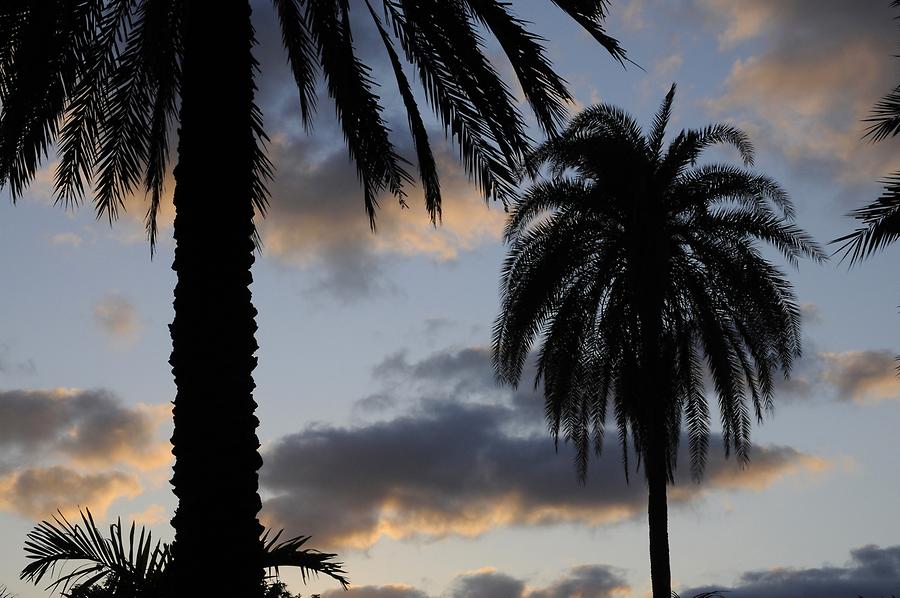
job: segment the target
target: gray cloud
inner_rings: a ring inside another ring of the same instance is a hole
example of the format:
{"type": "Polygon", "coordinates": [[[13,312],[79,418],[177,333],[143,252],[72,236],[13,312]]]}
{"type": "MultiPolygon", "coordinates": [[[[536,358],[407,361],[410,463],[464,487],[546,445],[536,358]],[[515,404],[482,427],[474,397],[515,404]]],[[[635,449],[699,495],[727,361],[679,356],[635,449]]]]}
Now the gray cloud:
{"type": "Polygon", "coordinates": [[[861,596],[873,598],[900,594],[900,546],[882,548],[870,545],[851,551],[851,559],[843,567],[831,566],[807,569],[782,568],[744,573],[733,588],[695,588],[686,590],[681,594],[687,596],[714,589],[726,589],[728,598],[755,598],[761,596],[769,598],[844,598],[850,596],[861,596]]]}
{"type": "Polygon", "coordinates": [[[455,582],[450,592],[451,598],[519,598],[525,593],[525,583],[521,580],[502,573],[490,571],[476,573],[460,576],[455,582]]]}
{"type": "Polygon", "coordinates": [[[372,370],[373,378],[387,384],[393,392],[404,394],[414,390],[415,396],[457,401],[471,401],[510,404],[513,408],[509,423],[528,430],[543,429],[543,396],[540,388],[535,389],[533,384],[534,374],[533,360],[529,360],[522,377],[522,384],[516,390],[500,386],[495,377],[491,363],[490,349],[486,347],[468,347],[460,349],[437,351],[418,361],[411,362],[406,352],[402,351],[389,355],[372,370]]]}
{"type": "MultiPolygon", "coordinates": [[[[569,452],[555,453],[546,435],[510,435],[505,425],[515,414],[510,407],[430,401],[412,414],[356,428],[316,427],[280,439],[266,454],[260,481],[266,492],[265,516],[271,525],[313,534],[319,546],[367,548],[383,536],[395,538],[436,538],[452,534],[473,537],[498,527],[550,525],[564,523],[597,526],[642,516],[646,494],[640,479],[626,485],[617,452],[593,461],[587,486],[578,486],[569,452]]],[[[686,473],[670,491],[671,505],[678,506],[700,498],[712,489],[762,489],[791,472],[822,469],[827,463],[786,447],[768,446],[754,450],[752,465],[744,471],[715,449],[710,457],[703,486],[688,482],[686,473]]],[[[721,446],[721,439],[714,439],[713,446],[721,446]]]]}
{"type": "Polygon", "coordinates": [[[130,344],[137,340],[141,327],[136,308],[128,299],[117,293],[111,293],[102,298],[93,307],[93,318],[100,328],[117,342],[126,344],[130,344]]]}
{"type": "MultiPolygon", "coordinates": [[[[456,577],[447,590],[440,595],[448,598],[610,598],[628,591],[629,587],[621,570],[603,565],[584,565],[569,569],[562,576],[547,587],[538,589],[529,588],[524,580],[490,569],[463,574],[456,577]]],[[[352,587],[350,595],[356,598],[429,598],[426,593],[407,585],[394,585],[390,586],[370,586],[352,587]]],[[[322,598],[337,598],[344,593],[339,590],[331,590],[323,593],[322,598]]]]}
{"type": "Polygon", "coordinates": [[[114,394],[104,390],[47,389],[43,390],[16,390],[0,391],[0,461],[13,464],[32,463],[37,459],[49,457],[62,457],[82,465],[105,466],[115,463],[125,463],[141,468],[153,468],[166,463],[169,457],[167,445],[156,438],[157,430],[167,412],[167,408],[128,407],[114,394]]]}
{"type": "Polygon", "coordinates": [[[601,565],[587,565],[572,568],[566,576],[545,589],[527,593],[527,598],[568,598],[576,596],[584,598],[608,598],[629,589],[628,585],[623,578],[619,570],[601,565]]]}
{"type": "Polygon", "coordinates": [[[0,391],[0,509],[37,519],[49,516],[58,509],[67,514],[74,513],[80,507],[87,507],[101,517],[113,501],[123,497],[134,498],[142,489],[138,472],[153,470],[167,465],[171,459],[168,442],[157,438],[158,427],[169,417],[169,406],[126,406],[113,393],[103,390],[46,389],[0,391]]]}

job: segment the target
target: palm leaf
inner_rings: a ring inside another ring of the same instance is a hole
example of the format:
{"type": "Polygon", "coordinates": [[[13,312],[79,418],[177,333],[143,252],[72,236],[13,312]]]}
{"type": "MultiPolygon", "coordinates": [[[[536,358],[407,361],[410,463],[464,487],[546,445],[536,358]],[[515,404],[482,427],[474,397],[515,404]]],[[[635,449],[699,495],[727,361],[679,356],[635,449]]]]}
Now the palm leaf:
{"type": "Polygon", "coordinates": [[[872,203],[852,211],[849,215],[863,224],[851,233],[835,239],[831,243],[840,245],[835,254],[843,254],[841,259],[848,259],[851,266],[879,251],[900,238],[900,173],[895,173],[884,181],[885,187],[880,197],[872,203]]]}

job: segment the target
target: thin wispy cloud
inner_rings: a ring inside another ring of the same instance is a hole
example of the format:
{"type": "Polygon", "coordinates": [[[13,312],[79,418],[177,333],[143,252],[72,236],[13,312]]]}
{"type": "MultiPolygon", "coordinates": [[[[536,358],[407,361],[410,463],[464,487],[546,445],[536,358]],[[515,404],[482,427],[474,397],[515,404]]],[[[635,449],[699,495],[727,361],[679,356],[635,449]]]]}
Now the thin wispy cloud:
{"type": "Polygon", "coordinates": [[[118,293],[110,293],[96,302],[93,308],[93,317],[95,322],[100,328],[118,346],[126,347],[135,343],[139,338],[142,328],[136,307],[130,300],[118,293]]]}

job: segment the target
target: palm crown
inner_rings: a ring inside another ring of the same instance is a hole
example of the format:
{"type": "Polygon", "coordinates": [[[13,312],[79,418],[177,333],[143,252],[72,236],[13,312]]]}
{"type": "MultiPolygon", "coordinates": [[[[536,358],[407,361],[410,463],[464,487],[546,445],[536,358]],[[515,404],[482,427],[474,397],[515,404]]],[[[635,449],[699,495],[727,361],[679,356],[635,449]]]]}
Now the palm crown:
{"type": "Polygon", "coordinates": [[[733,448],[742,460],[748,455],[751,413],[758,418],[772,406],[774,370],[789,371],[793,358],[800,354],[799,311],[788,280],[761,255],[757,240],[773,244],[792,264],[804,255],[821,261],[823,252],[793,223],[793,208],[784,190],[771,179],[728,164],[696,165],[701,152],[713,144],[733,144],[747,166],[753,162],[753,150],[744,132],[725,124],[681,132],[662,150],[675,89],[673,85],[646,136],[630,116],[610,105],[593,106],[577,116],[559,138],[543,143],[530,158],[531,166],[548,165],[551,178],[534,184],[516,204],[505,233],[512,246],[502,272],[502,307],[494,329],[494,363],[501,380],[517,384],[534,340],[541,336],[536,383],[543,380],[550,431],[575,443],[579,474],[585,476],[591,443],[599,453],[604,434],[607,403],[611,401],[626,461],[629,432],[639,456],[646,457],[650,427],[647,416],[664,420],[667,472],[671,479],[682,422],[687,426],[694,475],[702,473],[711,421],[703,385],[704,358],[718,399],[726,451],[733,448]],[[642,377],[650,373],[661,378],[665,396],[641,397],[642,377]]]}

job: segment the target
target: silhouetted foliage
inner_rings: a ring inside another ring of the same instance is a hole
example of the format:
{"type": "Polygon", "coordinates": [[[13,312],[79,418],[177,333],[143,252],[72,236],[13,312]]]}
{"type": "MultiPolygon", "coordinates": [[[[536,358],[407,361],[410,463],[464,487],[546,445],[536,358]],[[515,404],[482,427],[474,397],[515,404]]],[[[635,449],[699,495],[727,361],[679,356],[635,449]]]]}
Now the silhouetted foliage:
{"type": "Polygon", "coordinates": [[[3,585],[0,585],[0,598],[15,598],[15,595],[8,591],[7,586],[3,585]]]}
{"type": "MultiPolygon", "coordinates": [[[[59,157],[54,180],[57,202],[77,205],[92,188],[97,216],[115,220],[130,195],[143,191],[149,196],[146,224],[152,249],[157,237],[157,217],[171,150],[170,127],[178,123],[178,157],[175,169],[175,293],[171,364],[175,382],[173,453],[176,458],[172,482],[179,504],[172,522],[176,535],[173,567],[185,593],[254,595],[261,581],[258,471],[260,466],[252,373],[256,365],[255,314],[250,292],[255,237],[254,214],[265,214],[272,166],[266,156],[262,116],[255,100],[256,63],[249,1],[215,3],[215,8],[182,0],[21,0],[0,3],[0,184],[8,188],[14,201],[23,194],[54,146],[59,157]],[[192,571],[214,565],[230,574],[191,591],[192,571]],[[232,548],[213,563],[205,549],[210,542],[232,548]]],[[[362,186],[363,203],[373,228],[379,195],[390,194],[404,202],[412,175],[395,148],[372,71],[354,45],[354,27],[367,21],[383,42],[408,119],[427,210],[436,223],[441,215],[441,187],[426,125],[403,67],[410,64],[446,137],[457,143],[464,168],[487,198],[509,201],[515,192],[517,166],[531,145],[514,93],[489,60],[483,35],[492,33],[507,58],[541,128],[551,136],[565,119],[570,93],[549,62],[542,41],[500,0],[273,0],[299,99],[300,117],[309,126],[316,111],[320,81],[331,100],[362,186]]],[[[604,0],[551,0],[622,63],[626,53],[602,28],[609,4],[604,0]]]]}
{"type": "Polygon", "coordinates": [[[675,91],[673,84],[647,134],[621,109],[605,104],[586,108],[561,135],[540,145],[527,161],[534,172],[545,166],[548,177],[533,184],[515,204],[505,232],[511,248],[502,270],[501,305],[493,336],[493,362],[500,381],[517,386],[534,340],[540,339],[535,384],[543,383],[548,424],[555,440],[561,434],[575,445],[578,476],[587,477],[589,448],[601,452],[608,411],[615,417],[627,477],[629,437],[648,480],[653,596],[671,596],[666,521],[666,485],[672,482],[682,425],[686,426],[694,478],[700,478],[707,454],[710,419],[703,382],[704,360],[718,398],[726,455],[733,450],[744,463],[749,457],[751,416],[758,420],[773,406],[774,371],[789,372],[793,359],[800,354],[800,314],[791,286],[783,274],[760,254],[759,240],[776,247],[792,265],[804,256],[821,261],[825,255],[806,233],[793,224],[793,207],[785,191],[773,179],[727,164],[696,164],[703,150],[718,143],[735,146],[747,166],[753,163],[753,149],[744,132],[724,123],[678,133],[665,149],[663,144],[675,91]]]}
{"type": "MultiPolygon", "coordinates": [[[[25,548],[26,556],[30,561],[19,577],[37,585],[46,577],[54,578],[46,588],[73,598],[131,598],[164,596],[171,580],[166,571],[171,562],[172,552],[169,545],[158,540],[154,544],[151,532],[133,523],[125,533],[120,519],[110,525],[108,536],[104,536],[89,510],[80,513],[81,523],[72,524],[60,513],[50,521],[43,521],[28,533],[25,548]],[[66,573],[65,565],[72,568],[66,573]]],[[[264,536],[264,566],[277,575],[281,567],[297,567],[305,581],[312,575],[324,574],[334,579],[346,590],[349,583],[341,563],[334,560],[338,556],[303,547],[309,539],[307,535],[278,543],[280,532],[269,539],[264,536]]],[[[286,592],[285,585],[276,582],[267,586],[266,598],[281,598],[286,592]]],[[[228,547],[209,546],[212,556],[228,547]]]]}
{"type": "MultiPolygon", "coordinates": [[[[836,253],[843,254],[843,259],[848,258],[851,266],[879,251],[900,238],[900,172],[895,172],[885,178],[883,182],[884,188],[880,197],[868,205],[850,212],[849,216],[863,224],[849,234],[831,241],[840,245],[836,253]]],[[[875,143],[897,135],[900,131],[900,84],[875,104],[871,116],[864,121],[869,123],[864,137],[875,143]]],[[[894,1],[891,6],[900,7],[900,2],[894,1]]]]}

